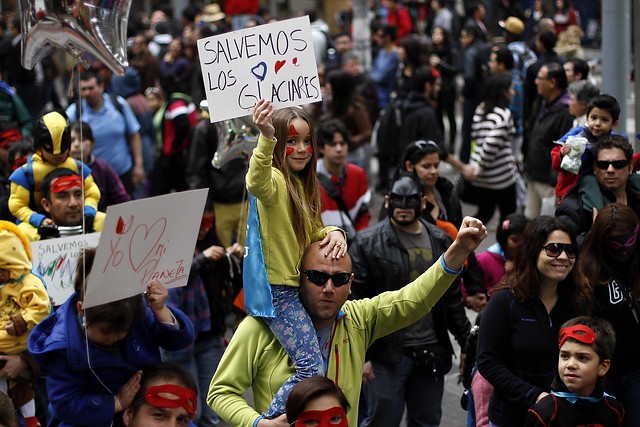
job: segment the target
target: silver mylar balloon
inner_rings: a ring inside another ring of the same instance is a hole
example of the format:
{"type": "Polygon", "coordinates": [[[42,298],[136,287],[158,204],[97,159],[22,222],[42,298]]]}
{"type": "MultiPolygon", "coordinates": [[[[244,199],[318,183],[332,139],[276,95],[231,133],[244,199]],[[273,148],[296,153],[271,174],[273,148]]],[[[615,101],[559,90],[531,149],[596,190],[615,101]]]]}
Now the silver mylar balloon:
{"type": "Polygon", "coordinates": [[[128,64],[126,50],[126,32],[131,0],[20,0],[19,4],[22,24],[22,65],[30,70],[42,59],[56,48],[63,48],[72,55],[76,61],[88,67],[87,61],[81,57],[87,52],[106,65],[116,74],[123,75],[128,64]]]}

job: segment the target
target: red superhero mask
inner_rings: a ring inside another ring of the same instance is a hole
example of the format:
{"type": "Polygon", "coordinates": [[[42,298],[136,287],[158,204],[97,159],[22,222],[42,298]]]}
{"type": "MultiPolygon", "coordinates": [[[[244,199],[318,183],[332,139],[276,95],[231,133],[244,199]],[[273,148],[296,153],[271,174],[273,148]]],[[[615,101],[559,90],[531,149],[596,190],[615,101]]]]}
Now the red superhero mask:
{"type": "Polygon", "coordinates": [[[596,335],[594,331],[587,326],[583,325],[576,325],[561,329],[560,332],[559,344],[559,348],[561,348],[565,341],[569,338],[573,339],[581,343],[586,344],[593,344],[596,340],[596,335]]]}
{"type": "Polygon", "coordinates": [[[74,187],[78,187],[82,188],[82,178],[78,175],[72,175],[68,176],[63,176],[56,179],[52,182],[51,187],[51,191],[54,193],[58,193],[69,189],[74,187]]]}
{"type": "Polygon", "coordinates": [[[197,399],[195,391],[190,389],[173,384],[163,384],[165,385],[153,386],[148,388],[145,394],[145,399],[147,403],[155,407],[162,408],[175,408],[182,407],[193,417],[197,410],[197,399]],[[163,393],[175,396],[175,398],[170,398],[162,396],[163,393]]]}
{"type": "Polygon", "coordinates": [[[16,158],[14,159],[13,168],[14,171],[20,167],[28,162],[28,156],[24,156],[26,157],[22,157],[16,158]]]}
{"type": "Polygon", "coordinates": [[[318,410],[310,410],[302,412],[296,419],[294,426],[299,427],[315,426],[320,427],[348,427],[347,417],[344,408],[340,406],[335,407],[320,411],[318,410]]]}

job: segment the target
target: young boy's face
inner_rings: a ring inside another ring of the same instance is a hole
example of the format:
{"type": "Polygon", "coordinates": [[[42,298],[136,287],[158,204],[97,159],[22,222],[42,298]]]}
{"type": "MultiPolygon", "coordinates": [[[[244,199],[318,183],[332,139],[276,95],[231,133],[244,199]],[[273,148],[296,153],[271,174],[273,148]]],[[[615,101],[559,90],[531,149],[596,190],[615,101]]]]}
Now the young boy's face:
{"type": "Polygon", "coordinates": [[[596,385],[597,379],[604,376],[608,371],[610,364],[609,358],[601,361],[600,358],[591,346],[583,344],[570,340],[566,340],[560,349],[558,368],[560,378],[567,387],[569,391],[581,396],[588,396],[592,394],[596,385]]]}
{"type": "Polygon", "coordinates": [[[61,164],[68,158],[69,154],[69,149],[66,150],[56,155],[43,149],[39,151],[43,160],[51,164],[56,166],[61,164]]]}
{"type": "Polygon", "coordinates": [[[613,121],[611,114],[607,111],[596,107],[593,107],[587,116],[587,126],[589,130],[596,138],[606,134],[610,133],[612,129],[618,125],[618,121],[613,121]]]}

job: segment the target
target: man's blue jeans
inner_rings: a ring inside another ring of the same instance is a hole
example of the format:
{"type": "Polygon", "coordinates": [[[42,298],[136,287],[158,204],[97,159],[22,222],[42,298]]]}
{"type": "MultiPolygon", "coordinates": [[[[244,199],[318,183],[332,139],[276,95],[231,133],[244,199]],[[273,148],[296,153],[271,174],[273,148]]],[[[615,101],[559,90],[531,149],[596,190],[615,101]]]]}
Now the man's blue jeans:
{"type": "Polygon", "coordinates": [[[374,382],[365,386],[367,396],[368,414],[367,419],[362,423],[362,427],[396,427],[400,425],[406,405],[407,411],[407,427],[432,427],[439,426],[442,416],[441,404],[444,391],[444,375],[436,375],[428,370],[415,368],[413,359],[403,355],[401,361],[397,365],[391,366],[372,362],[375,376],[374,382]]]}

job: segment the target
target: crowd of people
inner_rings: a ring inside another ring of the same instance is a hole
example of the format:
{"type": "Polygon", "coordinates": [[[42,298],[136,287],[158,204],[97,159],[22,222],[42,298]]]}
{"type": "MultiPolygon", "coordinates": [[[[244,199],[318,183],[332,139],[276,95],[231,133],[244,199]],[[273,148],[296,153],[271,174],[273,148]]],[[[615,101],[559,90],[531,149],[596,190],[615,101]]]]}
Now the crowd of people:
{"type": "Polygon", "coordinates": [[[386,0],[371,7],[371,68],[353,42],[351,5],[347,2],[330,27],[315,10],[298,11],[308,15],[324,100],[314,104],[278,109],[267,99],[258,100],[250,116],[211,124],[196,48],[198,39],[278,20],[254,1],[192,2],[177,20],[170,6],[130,17],[128,37],[129,68],[119,77],[98,61],[72,73],[58,51],[31,70],[20,70],[15,58],[20,46],[20,16],[0,23],[0,236],[0,302],[0,425],[121,425],[276,426],[399,426],[405,414],[409,426],[440,426],[445,379],[458,356],[470,426],[640,426],[640,369],[639,272],[640,185],[631,138],[615,132],[623,100],[601,93],[579,43],[585,28],[571,1],[496,2],[435,0],[420,3],[386,0]],[[30,242],[101,231],[109,205],[197,188],[209,188],[187,286],[167,290],[162,282],[149,282],[146,294],[85,309],[82,303],[96,250],[82,250],[74,275],[74,293],[67,301],[52,301],[32,262],[30,242]],[[496,243],[483,252],[475,252],[496,219],[496,243]],[[458,174],[454,181],[440,174],[444,161],[458,174]],[[474,216],[463,217],[462,201],[475,206],[474,216]],[[383,200],[380,212],[372,212],[375,198],[383,200]],[[478,312],[474,327],[467,310],[478,312]],[[462,350],[456,356],[451,335],[462,350]]]}

